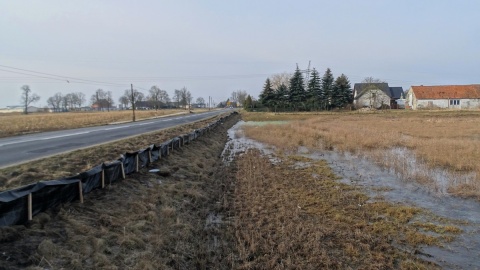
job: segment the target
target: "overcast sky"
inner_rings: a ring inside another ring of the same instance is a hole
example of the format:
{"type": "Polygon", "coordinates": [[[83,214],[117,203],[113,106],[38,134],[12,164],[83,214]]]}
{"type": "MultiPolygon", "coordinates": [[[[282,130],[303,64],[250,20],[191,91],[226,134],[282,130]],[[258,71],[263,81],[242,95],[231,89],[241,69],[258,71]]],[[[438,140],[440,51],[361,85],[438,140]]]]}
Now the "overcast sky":
{"type": "Polygon", "coordinates": [[[461,84],[480,84],[480,1],[403,0],[299,1],[262,0],[196,1],[122,1],[118,0],[92,1],[42,1],[0,1],[0,107],[20,104],[21,86],[26,84],[42,98],[35,106],[45,106],[47,98],[55,93],[84,92],[89,98],[98,87],[113,92],[115,101],[131,84],[144,92],[155,84],[172,95],[174,90],[186,86],[195,98],[212,96],[217,103],[228,98],[233,90],[245,90],[257,98],[267,77],[276,73],[294,71],[297,63],[301,69],[307,68],[309,60],[322,74],[329,66],[335,76],[345,73],[353,85],[369,75],[386,81],[392,86],[401,86],[407,89],[412,85],[461,84]],[[45,78],[9,72],[31,73],[10,67],[56,75],[72,77],[69,84],[64,78],[34,73],[45,78]]]}

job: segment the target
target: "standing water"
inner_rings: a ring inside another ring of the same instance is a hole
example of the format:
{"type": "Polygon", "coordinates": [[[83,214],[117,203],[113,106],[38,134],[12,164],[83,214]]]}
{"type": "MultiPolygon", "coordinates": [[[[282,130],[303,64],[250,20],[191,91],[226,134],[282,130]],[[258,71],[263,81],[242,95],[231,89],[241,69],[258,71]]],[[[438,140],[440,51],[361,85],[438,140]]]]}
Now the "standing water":
{"type": "MultiPolygon", "coordinates": [[[[389,201],[423,208],[434,215],[451,220],[463,231],[451,242],[447,243],[444,247],[428,246],[423,247],[422,254],[426,255],[424,259],[433,261],[446,269],[480,269],[480,203],[476,201],[454,197],[447,194],[443,185],[435,192],[425,187],[411,181],[406,181],[404,176],[391,169],[386,169],[376,164],[364,156],[356,155],[346,152],[342,153],[335,151],[311,151],[304,147],[300,147],[297,154],[317,160],[325,160],[336,174],[340,177],[342,182],[363,188],[372,198],[379,197],[389,201]]],[[[234,126],[228,131],[229,139],[222,154],[223,159],[226,164],[230,163],[236,155],[240,155],[248,149],[258,149],[265,155],[269,156],[272,162],[280,162],[274,156],[274,148],[246,137],[241,127],[247,123],[242,121],[234,126]]],[[[435,177],[443,177],[444,173],[438,173],[439,176],[433,175],[435,177]]],[[[255,122],[248,122],[248,124],[255,124],[255,122]]],[[[445,182],[441,178],[438,182],[445,182]]],[[[404,151],[396,149],[395,151],[404,151]]]]}

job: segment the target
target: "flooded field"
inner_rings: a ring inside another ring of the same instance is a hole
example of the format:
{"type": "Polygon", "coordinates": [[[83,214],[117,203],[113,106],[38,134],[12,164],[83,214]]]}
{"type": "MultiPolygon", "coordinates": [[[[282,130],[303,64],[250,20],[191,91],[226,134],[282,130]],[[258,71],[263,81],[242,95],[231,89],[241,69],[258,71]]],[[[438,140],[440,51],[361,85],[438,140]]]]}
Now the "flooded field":
{"type": "MultiPolygon", "coordinates": [[[[434,224],[453,224],[463,231],[451,241],[440,246],[424,246],[419,254],[423,259],[432,261],[447,269],[480,269],[480,213],[480,203],[471,199],[465,199],[448,195],[448,183],[456,179],[467,182],[476,176],[471,174],[454,174],[438,169],[429,170],[421,165],[407,149],[397,148],[384,156],[378,155],[374,158],[368,158],[360,154],[354,155],[348,152],[326,151],[313,151],[305,147],[299,147],[296,152],[290,154],[299,155],[315,160],[325,160],[336,174],[340,177],[339,181],[362,189],[374,201],[383,199],[398,204],[414,206],[424,209],[424,213],[410,222],[426,222],[434,224]],[[413,174],[423,173],[430,184],[424,185],[409,180],[413,174]],[[391,156],[398,156],[398,160],[390,164],[385,161],[392,160],[391,156]]],[[[269,156],[272,161],[278,162],[274,148],[245,137],[241,127],[246,124],[257,124],[249,122],[239,122],[228,131],[230,139],[224,151],[224,161],[229,162],[233,156],[240,154],[251,148],[259,149],[263,154],[269,156]]],[[[309,166],[308,162],[299,162],[297,166],[309,166]]]]}

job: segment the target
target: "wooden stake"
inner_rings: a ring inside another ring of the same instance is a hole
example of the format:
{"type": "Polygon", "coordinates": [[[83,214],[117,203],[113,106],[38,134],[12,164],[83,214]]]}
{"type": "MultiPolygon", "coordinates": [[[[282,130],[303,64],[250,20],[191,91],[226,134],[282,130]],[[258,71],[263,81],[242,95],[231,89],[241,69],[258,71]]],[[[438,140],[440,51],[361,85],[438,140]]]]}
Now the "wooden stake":
{"type": "Polygon", "coordinates": [[[84,204],[83,203],[84,201],[83,194],[83,188],[82,183],[80,180],[78,183],[79,189],[79,193],[80,203],[84,204]]]}
{"type": "Polygon", "coordinates": [[[136,158],[136,172],[140,171],[139,170],[139,156],[137,153],[136,158]]]}
{"type": "Polygon", "coordinates": [[[167,146],[167,157],[170,153],[169,152],[170,149],[168,145],[167,146]]]}
{"type": "Polygon", "coordinates": [[[33,206],[32,203],[32,193],[29,193],[28,196],[28,220],[31,221],[32,219],[33,206]]]}
{"type": "Polygon", "coordinates": [[[149,162],[152,163],[152,157],[151,150],[149,150],[149,162]]]}
{"type": "Polygon", "coordinates": [[[101,176],[101,180],[102,188],[106,187],[105,186],[105,176],[103,168],[102,170],[101,176]]]}
{"type": "Polygon", "coordinates": [[[125,179],[126,177],[125,176],[125,172],[123,162],[121,164],[122,178],[125,179]]]}

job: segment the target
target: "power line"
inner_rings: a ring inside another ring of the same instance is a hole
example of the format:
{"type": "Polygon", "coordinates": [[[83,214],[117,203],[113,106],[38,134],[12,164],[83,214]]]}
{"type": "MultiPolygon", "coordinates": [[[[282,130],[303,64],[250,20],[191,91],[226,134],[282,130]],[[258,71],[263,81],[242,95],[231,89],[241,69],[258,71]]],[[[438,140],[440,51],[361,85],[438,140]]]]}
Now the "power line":
{"type": "Polygon", "coordinates": [[[0,65],[0,67],[6,68],[23,71],[26,72],[39,74],[57,77],[59,78],[55,78],[36,75],[34,74],[22,73],[9,70],[1,69],[0,70],[7,72],[15,73],[20,74],[37,77],[42,78],[67,81],[65,82],[70,83],[68,79],[77,81],[76,82],[76,83],[87,82],[106,85],[121,86],[125,86],[122,84],[114,83],[90,80],[78,78],[47,73],[24,69],[4,65],[0,65]],[[61,78],[63,79],[58,79],[61,78]]]}

